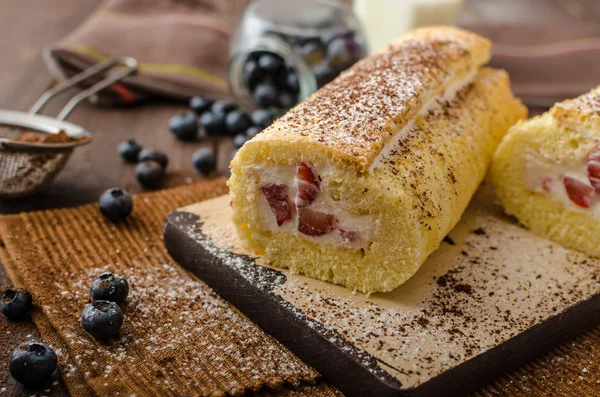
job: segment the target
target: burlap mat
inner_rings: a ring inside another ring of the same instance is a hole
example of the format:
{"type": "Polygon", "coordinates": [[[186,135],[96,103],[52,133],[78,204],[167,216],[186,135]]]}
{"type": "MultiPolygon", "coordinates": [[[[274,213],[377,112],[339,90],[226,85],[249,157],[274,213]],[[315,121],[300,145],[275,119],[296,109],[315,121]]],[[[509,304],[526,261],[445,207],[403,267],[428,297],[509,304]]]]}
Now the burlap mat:
{"type": "MultiPolygon", "coordinates": [[[[59,354],[60,371],[72,396],[114,395],[209,396],[251,394],[265,396],[341,396],[340,392],[319,379],[319,375],[215,294],[204,284],[174,263],[167,253],[161,238],[164,219],[170,210],[227,192],[224,180],[136,196],[133,215],[125,223],[115,224],[103,220],[95,204],[75,208],[0,217],[0,258],[14,284],[25,286],[33,293],[36,306],[32,316],[45,341],[51,344],[59,354]],[[125,275],[131,283],[131,291],[125,311],[126,319],[119,339],[109,344],[99,343],[85,333],[79,323],[81,310],[89,299],[89,284],[94,277],[106,270],[113,270],[125,275]]],[[[475,394],[482,396],[600,396],[600,330],[593,330],[475,394]]]]}

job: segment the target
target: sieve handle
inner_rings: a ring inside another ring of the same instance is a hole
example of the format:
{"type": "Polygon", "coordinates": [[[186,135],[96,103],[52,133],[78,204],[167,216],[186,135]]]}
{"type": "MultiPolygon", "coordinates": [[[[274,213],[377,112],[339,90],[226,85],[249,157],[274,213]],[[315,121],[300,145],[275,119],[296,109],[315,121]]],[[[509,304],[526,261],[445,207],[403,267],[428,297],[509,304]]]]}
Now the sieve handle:
{"type": "Polygon", "coordinates": [[[80,92],[69,100],[69,101],[60,112],[56,118],[56,119],[60,121],[64,120],[79,103],[85,99],[93,95],[127,76],[137,72],[138,64],[137,60],[131,57],[123,57],[107,62],[114,62],[113,65],[122,65],[126,67],[121,68],[114,72],[109,74],[102,80],[88,88],[80,92]]]}

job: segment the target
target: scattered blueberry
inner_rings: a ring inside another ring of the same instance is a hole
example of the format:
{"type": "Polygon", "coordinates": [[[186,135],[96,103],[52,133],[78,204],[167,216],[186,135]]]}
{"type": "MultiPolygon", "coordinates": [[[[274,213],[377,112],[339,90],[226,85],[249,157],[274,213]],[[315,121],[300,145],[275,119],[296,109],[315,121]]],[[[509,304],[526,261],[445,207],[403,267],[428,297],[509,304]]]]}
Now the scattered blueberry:
{"type": "Polygon", "coordinates": [[[350,45],[350,42],[343,38],[339,37],[334,39],[329,43],[327,52],[327,56],[330,63],[333,67],[341,71],[342,71],[352,65],[354,61],[354,54],[350,45]]]}
{"type": "Polygon", "coordinates": [[[165,170],[158,162],[151,160],[139,162],[135,168],[135,175],[138,182],[144,189],[155,189],[160,186],[165,175],[165,170]]]}
{"type": "Polygon", "coordinates": [[[268,127],[274,121],[275,117],[272,111],[265,109],[258,109],[251,114],[252,123],[257,126],[264,128],[268,127]]]}
{"type": "Polygon", "coordinates": [[[199,96],[195,96],[190,99],[189,105],[192,110],[195,114],[199,116],[201,115],[206,111],[210,109],[213,103],[213,101],[205,97],[199,96]]]}
{"type": "Polygon", "coordinates": [[[169,128],[172,133],[179,139],[184,140],[191,140],[196,138],[198,129],[196,118],[196,114],[192,110],[184,113],[175,115],[170,118],[169,123],[169,128]]]}
{"type": "Polygon", "coordinates": [[[120,143],[118,147],[118,151],[123,160],[128,163],[135,163],[142,148],[135,140],[131,139],[120,143]]]}
{"type": "Polygon", "coordinates": [[[279,95],[278,101],[278,105],[279,107],[284,109],[288,109],[292,107],[297,103],[296,96],[288,92],[281,92],[279,95]]]}
{"type": "Polygon", "coordinates": [[[168,164],[168,159],[165,153],[154,149],[143,149],[140,153],[138,157],[138,162],[141,162],[149,160],[154,161],[161,165],[162,169],[166,169],[168,164]]]}
{"type": "Polygon", "coordinates": [[[192,157],[192,161],[196,169],[202,174],[206,176],[210,175],[216,169],[217,161],[216,157],[214,153],[211,149],[206,148],[202,148],[195,152],[192,157]]]}
{"type": "Polygon", "coordinates": [[[262,128],[258,126],[251,126],[253,127],[249,127],[246,131],[245,134],[248,139],[252,139],[255,136],[262,131],[262,128]]]}
{"type": "Polygon", "coordinates": [[[15,288],[17,289],[8,288],[5,292],[1,299],[0,310],[9,320],[17,320],[25,317],[31,308],[32,304],[32,296],[25,288],[15,288]]]}
{"type": "Polygon", "coordinates": [[[129,290],[129,285],[126,279],[122,276],[107,272],[99,276],[92,282],[90,290],[91,295],[94,300],[102,300],[114,302],[120,304],[126,300],[129,290]]]}
{"type": "Polygon", "coordinates": [[[37,386],[41,385],[49,380],[57,367],[57,357],[53,350],[46,344],[33,341],[29,341],[18,346],[14,351],[9,366],[10,373],[13,378],[20,383],[28,385],[37,386]]]}
{"type": "Polygon", "coordinates": [[[258,84],[253,94],[254,100],[260,107],[266,108],[276,106],[279,94],[278,90],[273,84],[266,82],[258,84]]]}
{"type": "Polygon", "coordinates": [[[81,318],[81,322],[84,329],[93,336],[98,339],[105,339],[117,335],[123,323],[123,314],[119,306],[114,302],[102,300],[97,300],[88,304],[87,304],[83,311],[81,318]]]}
{"type": "Polygon", "coordinates": [[[112,188],[107,190],[100,196],[99,205],[101,213],[108,219],[112,221],[118,221],[126,218],[132,212],[133,204],[131,196],[124,190],[117,188],[112,188]]]}
{"type": "Polygon", "coordinates": [[[201,126],[203,127],[207,134],[211,136],[215,136],[223,133],[225,129],[224,122],[224,115],[219,113],[207,112],[201,116],[200,121],[201,126]]]}
{"type": "Polygon", "coordinates": [[[219,100],[214,102],[211,108],[211,111],[216,114],[220,114],[223,115],[223,116],[231,111],[236,109],[237,107],[236,105],[228,101],[223,100],[219,100]]]}
{"type": "Polygon", "coordinates": [[[247,128],[251,126],[251,120],[247,113],[238,110],[236,111],[232,111],[227,114],[225,120],[225,126],[229,134],[233,136],[242,132],[244,132],[247,128]]]}
{"type": "Polygon", "coordinates": [[[234,148],[238,149],[242,147],[249,139],[245,134],[239,134],[237,135],[236,135],[233,141],[233,144],[234,148]]]}
{"type": "Polygon", "coordinates": [[[275,73],[283,64],[283,59],[276,55],[268,53],[264,53],[266,54],[261,55],[258,61],[258,66],[263,75],[267,75],[275,73]]]}

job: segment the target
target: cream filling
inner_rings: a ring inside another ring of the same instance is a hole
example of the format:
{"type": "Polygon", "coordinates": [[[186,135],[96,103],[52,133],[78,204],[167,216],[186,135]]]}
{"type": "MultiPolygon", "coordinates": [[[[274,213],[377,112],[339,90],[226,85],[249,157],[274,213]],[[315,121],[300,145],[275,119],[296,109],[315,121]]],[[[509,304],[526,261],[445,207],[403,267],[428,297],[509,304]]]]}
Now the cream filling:
{"type": "MultiPolygon", "coordinates": [[[[258,177],[257,190],[258,188],[260,218],[265,229],[272,232],[289,232],[306,239],[339,246],[345,246],[351,248],[362,248],[368,243],[378,228],[380,223],[377,217],[369,215],[353,215],[343,210],[343,204],[333,200],[327,192],[328,179],[323,179],[320,184],[319,192],[312,203],[305,208],[334,216],[336,220],[332,230],[321,236],[309,236],[298,231],[298,218],[295,208],[292,212],[292,220],[284,223],[280,226],[277,225],[276,219],[267,200],[260,189],[262,185],[269,183],[284,184],[288,186],[288,198],[293,205],[297,191],[296,182],[296,166],[271,166],[264,164],[243,167],[243,173],[255,173],[258,177]],[[342,236],[340,229],[358,232],[358,237],[353,241],[349,241],[342,236]]],[[[313,167],[321,175],[327,174],[331,167],[327,165],[313,167]]]]}
{"type": "Polygon", "coordinates": [[[576,204],[570,199],[563,182],[563,177],[565,176],[573,178],[589,186],[590,182],[587,173],[588,156],[577,160],[562,164],[544,158],[534,153],[528,153],[525,157],[526,170],[527,174],[527,189],[534,192],[548,195],[559,202],[563,204],[565,208],[590,214],[596,218],[600,218],[600,196],[595,198],[588,209],[576,204]]]}
{"type": "Polygon", "coordinates": [[[428,99],[420,109],[417,115],[408,121],[404,127],[392,137],[392,138],[382,149],[369,168],[368,172],[373,174],[375,169],[380,169],[384,168],[385,160],[389,158],[391,153],[398,145],[400,141],[404,139],[406,135],[413,127],[416,120],[419,115],[424,115],[437,106],[441,106],[446,102],[450,102],[456,97],[457,93],[469,84],[473,82],[478,71],[477,69],[463,78],[453,82],[446,87],[441,94],[428,99]]]}

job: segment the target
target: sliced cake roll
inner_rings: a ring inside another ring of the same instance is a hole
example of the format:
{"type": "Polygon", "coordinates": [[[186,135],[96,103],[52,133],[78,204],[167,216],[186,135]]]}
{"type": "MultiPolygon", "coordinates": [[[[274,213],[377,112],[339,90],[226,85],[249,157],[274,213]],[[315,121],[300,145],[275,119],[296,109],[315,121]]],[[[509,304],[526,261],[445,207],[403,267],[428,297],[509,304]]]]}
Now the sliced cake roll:
{"type": "Polygon", "coordinates": [[[539,235],[553,240],[569,248],[575,249],[595,257],[600,257],[600,167],[600,86],[585,95],[556,104],[549,112],[514,126],[509,132],[495,154],[491,171],[492,182],[499,198],[507,213],[513,215],[524,225],[539,235]]]}
{"type": "Polygon", "coordinates": [[[366,293],[391,290],[409,279],[457,222],[483,177],[496,147],[510,126],[525,116],[526,110],[511,92],[508,76],[504,72],[481,67],[489,58],[489,42],[480,36],[458,29],[441,27],[416,30],[402,36],[382,51],[361,61],[285,115],[241,148],[231,163],[230,190],[234,222],[243,245],[273,265],[366,293]]]}

